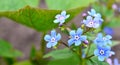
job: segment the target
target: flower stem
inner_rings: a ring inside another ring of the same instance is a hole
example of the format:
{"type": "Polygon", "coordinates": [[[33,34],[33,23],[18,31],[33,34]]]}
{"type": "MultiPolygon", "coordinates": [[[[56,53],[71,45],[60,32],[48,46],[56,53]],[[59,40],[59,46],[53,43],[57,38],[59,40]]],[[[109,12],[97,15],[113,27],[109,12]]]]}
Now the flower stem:
{"type": "Polygon", "coordinates": [[[41,39],[42,37],[41,41],[40,50],[41,57],[43,57],[43,55],[45,52],[45,46],[46,44],[44,40],[44,37],[46,33],[45,32],[43,33],[41,39]]]}
{"type": "Polygon", "coordinates": [[[86,59],[89,59],[95,55],[93,53],[93,55],[86,57],[86,59]]]}
{"type": "Polygon", "coordinates": [[[62,41],[59,42],[61,43],[68,48],[74,52],[76,52],[74,50],[65,43],[62,41]]]}
{"type": "Polygon", "coordinates": [[[65,43],[62,41],[59,42],[61,43],[65,46],[69,48],[69,46],[65,43]]]}
{"type": "Polygon", "coordinates": [[[86,55],[86,58],[88,56],[91,45],[91,43],[89,43],[86,55]]]}

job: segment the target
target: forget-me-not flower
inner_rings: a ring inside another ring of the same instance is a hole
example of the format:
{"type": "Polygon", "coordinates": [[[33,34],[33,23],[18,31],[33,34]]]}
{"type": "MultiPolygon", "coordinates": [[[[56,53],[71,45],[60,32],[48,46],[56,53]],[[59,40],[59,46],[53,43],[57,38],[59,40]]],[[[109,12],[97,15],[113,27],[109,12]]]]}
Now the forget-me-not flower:
{"type": "Polygon", "coordinates": [[[103,37],[102,33],[98,33],[98,34],[95,40],[94,41],[95,44],[99,46],[104,46],[108,44],[112,44],[112,41],[109,39],[112,39],[112,36],[108,35],[107,35],[103,37]]]}
{"type": "Polygon", "coordinates": [[[56,32],[57,31],[53,30],[51,32],[51,36],[49,35],[45,35],[44,40],[48,42],[46,46],[48,48],[55,47],[53,46],[57,45],[58,41],[61,39],[61,35],[58,33],[57,35],[56,32]]]}
{"type": "Polygon", "coordinates": [[[68,40],[68,45],[71,46],[72,44],[76,44],[74,45],[76,46],[80,45],[82,41],[85,41],[87,37],[84,35],[82,35],[83,31],[81,28],[78,28],[77,31],[73,30],[69,32],[69,33],[71,37],[72,38],[68,40]]]}
{"type": "Polygon", "coordinates": [[[95,13],[97,12],[93,9],[90,10],[92,11],[88,11],[89,16],[91,16],[98,19],[101,24],[103,21],[102,17],[101,19],[101,14],[99,13],[95,13]]]}
{"type": "Polygon", "coordinates": [[[92,11],[88,11],[88,14],[91,16],[95,17],[100,18],[101,21],[103,21],[102,17],[101,19],[101,14],[99,13],[95,13],[97,12],[93,9],[90,10],[92,11]]]}
{"type": "Polygon", "coordinates": [[[104,30],[105,33],[109,35],[113,35],[114,34],[114,30],[113,29],[109,27],[105,27],[104,30]]]}
{"type": "Polygon", "coordinates": [[[116,57],[114,60],[114,65],[120,65],[118,59],[116,57]]]}
{"type": "Polygon", "coordinates": [[[96,28],[100,27],[101,23],[98,18],[94,18],[91,16],[87,16],[86,20],[82,20],[84,21],[82,23],[86,24],[84,25],[91,28],[96,28]]]}
{"type": "Polygon", "coordinates": [[[61,23],[58,25],[62,25],[65,21],[66,19],[70,17],[69,13],[67,16],[66,11],[62,11],[61,14],[57,14],[55,17],[56,19],[52,22],[57,23],[61,23]]]}
{"type": "Polygon", "coordinates": [[[106,57],[107,58],[111,55],[109,55],[111,51],[111,48],[108,46],[97,46],[97,49],[95,49],[94,54],[96,56],[98,56],[98,60],[100,61],[104,61],[106,57]]]}

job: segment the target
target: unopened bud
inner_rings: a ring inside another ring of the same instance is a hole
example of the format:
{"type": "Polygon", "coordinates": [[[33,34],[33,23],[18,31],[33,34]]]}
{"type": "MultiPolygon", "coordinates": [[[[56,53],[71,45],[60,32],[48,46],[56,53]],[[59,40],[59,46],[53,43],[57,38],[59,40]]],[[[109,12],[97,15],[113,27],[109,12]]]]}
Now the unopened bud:
{"type": "Polygon", "coordinates": [[[87,46],[89,44],[88,40],[85,40],[84,42],[87,46]]]}

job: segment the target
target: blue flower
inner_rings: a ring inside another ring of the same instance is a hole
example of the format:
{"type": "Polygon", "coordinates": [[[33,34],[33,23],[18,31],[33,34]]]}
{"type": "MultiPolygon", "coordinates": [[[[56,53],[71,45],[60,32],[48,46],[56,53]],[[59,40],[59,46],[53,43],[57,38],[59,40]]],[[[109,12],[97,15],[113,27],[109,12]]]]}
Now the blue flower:
{"type": "Polygon", "coordinates": [[[77,31],[73,30],[69,32],[71,33],[69,33],[71,37],[72,38],[68,40],[68,45],[71,46],[72,44],[76,44],[74,45],[77,46],[81,44],[81,41],[85,41],[87,37],[84,35],[82,35],[83,31],[81,28],[78,28],[77,31]]]}
{"type": "Polygon", "coordinates": [[[113,35],[114,34],[114,30],[113,29],[109,27],[105,27],[104,30],[105,33],[109,35],[113,35]]]}
{"type": "Polygon", "coordinates": [[[96,28],[100,27],[101,23],[101,20],[100,22],[98,18],[92,18],[91,16],[87,16],[86,20],[83,20],[83,22],[85,25],[86,26],[92,28],[96,28]]]}
{"type": "Polygon", "coordinates": [[[95,40],[94,39],[94,43],[100,46],[103,46],[104,44],[104,46],[108,44],[112,44],[112,41],[109,39],[112,39],[112,36],[108,35],[107,34],[104,38],[102,34],[103,33],[98,33],[98,34],[95,40]]]}
{"type": "Polygon", "coordinates": [[[114,61],[114,65],[120,65],[117,58],[115,58],[114,61]]]}
{"type": "Polygon", "coordinates": [[[92,11],[88,11],[88,14],[93,17],[100,19],[98,20],[102,22],[104,20],[101,18],[101,14],[99,13],[95,13],[97,12],[93,9],[90,10],[92,11]]]}
{"type": "Polygon", "coordinates": [[[88,11],[88,14],[91,16],[96,16],[96,11],[93,9],[90,10],[92,11],[88,11]]]}
{"type": "Polygon", "coordinates": [[[57,35],[56,32],[57,31],[53,30],[51,32],[51,36],[49,35],[45,35],[44,40],[48,42],[46,46],[48,48],[55,47],[53,46],[57,45],[58,41],[61,39],[61,35],[58,33],[57,35]]]}
{"type": "Polygon", "coordinates": [[[70,17],[70,15],[66,15],[66,11],[62,11],[61,14],[58,14],[55,16],[56,20],[55,18],[54,23],[61,23],[58,25],[62,25],[65,21],[66,19],[70,17]]]}
{"type": "Polygon", "coordinates": [[[104,61],[105,59],[106,58],[107,58],[111,55],[109,55],[111,51],[111,48],[108,46],[104,47],[106,46],[97,46],[97,49],[95,49],[94,54],[96,56],[98,56],[98,60],[100,61],[104,61]]]}

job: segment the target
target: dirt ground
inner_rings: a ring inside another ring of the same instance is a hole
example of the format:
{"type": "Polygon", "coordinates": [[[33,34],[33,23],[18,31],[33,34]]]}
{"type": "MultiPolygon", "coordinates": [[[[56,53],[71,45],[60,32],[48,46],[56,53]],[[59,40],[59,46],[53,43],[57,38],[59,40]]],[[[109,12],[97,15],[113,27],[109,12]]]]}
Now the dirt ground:
{"type": "MultiPolygon", "coordinates": [[[[40,43],[39,44],[40,40],[40,33],[35,31],[35,30],[32,29],[17,23],[16,23],[13,21],[9,19],[2,17],[4,18],[0,18],[0,38],[2,38],[10,42],[13,46],[15,48],[22,51],[24,55],[21,59],[27,59],[29,55],[30,49],[32,45],[35,45],[37,49],[39,49],[40,43]]],[[[120,40],[120,35],[119,31],[120,33],[120,28],[114,28],[115,32],[114,36],[113,34],[113,39],[120,40]]],[[[120,55],[119,56],[120,52],[120,45],[118,45],[112,48],[114,49],[112,50],[116,51],[116,55],[113,57],[115,57],[119,58],[120,61],[120,55]]],[[[41,8],[46,8],[45,4],[44,6],[44,1],[42,1],[40,5],[41,8]]],[[[76,18],[71,21],[75,21],[75,22],[81,19],[80,18],[80,17],[77,16],[76,18]]],[[[78,21],[77,23],[79,23],[78,21]]]]}

